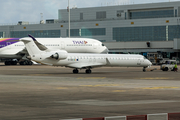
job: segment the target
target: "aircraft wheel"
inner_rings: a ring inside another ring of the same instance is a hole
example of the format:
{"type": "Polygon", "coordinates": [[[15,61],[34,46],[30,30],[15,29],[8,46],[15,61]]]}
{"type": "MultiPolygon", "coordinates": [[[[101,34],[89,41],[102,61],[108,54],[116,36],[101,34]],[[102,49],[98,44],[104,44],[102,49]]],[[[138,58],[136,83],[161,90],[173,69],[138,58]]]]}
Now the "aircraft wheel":
{"type": "Polygon", "coordinates": [[[11,61],[5,61],[5,65],[11,65],[11,61]]]}
{"type": "Polygon", "coordinates": [[[11,61],[11,65],[17,65],[17,61],[11,61]]]}
{"type": "Polygon", "coordinates": [[[87,70],[86,71],[87,74],[91,74],[91,70],[89,69],[87,70]]]}
{"type": "Polygon", "coordinates": [[[74,69],[73,72],[75,74],[79,73],[78,69],[74,69]]]}
{"type": "Polygon", "coordinates": [[[163,70],[168,71],[168,67],[164,67],[166,68],[163,70]]]}
{"type": "Polygon", "coordinates": [[[33,64],[32,61],[28,61],[27,60],[26,65],[32,65],[33,64]]]}
{"type": "Polygon", "coordinates": [[[143,72],[146,72],[146,68],[143,68],[143,72]]]}
{"type": "Polygon", "coordinates": [[[29,65],[32,65],[34,63],[31,61],[29,61],[29,65]]]}
{"type": "Polygon", "coordinates": [[[23,65],[25,65],[25,63],[26,62],[22,61],[18,64],[23,65]]]}

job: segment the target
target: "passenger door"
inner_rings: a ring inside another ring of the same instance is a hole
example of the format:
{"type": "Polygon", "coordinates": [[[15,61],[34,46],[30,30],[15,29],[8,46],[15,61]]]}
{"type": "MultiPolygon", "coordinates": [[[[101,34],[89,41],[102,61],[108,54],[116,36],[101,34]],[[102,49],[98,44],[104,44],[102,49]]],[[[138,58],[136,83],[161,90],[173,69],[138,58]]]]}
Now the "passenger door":
{"type": "Polygon", "coordinates": [[[141,65],[141,59],[138,59],[137,64],[137,65],[141,65]]]}

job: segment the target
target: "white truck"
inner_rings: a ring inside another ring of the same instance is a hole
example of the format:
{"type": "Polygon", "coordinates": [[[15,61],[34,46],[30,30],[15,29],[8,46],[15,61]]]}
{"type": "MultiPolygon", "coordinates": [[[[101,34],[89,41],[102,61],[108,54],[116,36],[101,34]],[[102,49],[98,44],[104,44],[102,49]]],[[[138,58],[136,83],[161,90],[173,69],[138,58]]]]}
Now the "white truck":
{"type": "Polygon", "coordinates": [[[164,71],[168,71],[169,70],[174,71],[175,64],[177,64],[177,61],[175,60],[167,60],[166,63],[162,64],[160,67],[161,70],[164,71]]]}

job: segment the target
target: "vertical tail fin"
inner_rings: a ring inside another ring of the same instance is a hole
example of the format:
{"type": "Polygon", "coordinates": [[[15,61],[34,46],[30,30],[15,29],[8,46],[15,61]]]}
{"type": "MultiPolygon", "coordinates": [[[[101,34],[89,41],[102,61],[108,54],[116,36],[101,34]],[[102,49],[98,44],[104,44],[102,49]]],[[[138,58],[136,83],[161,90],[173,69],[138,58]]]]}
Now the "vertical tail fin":
{"type": "Polygon", "coordinates": [[[33,39],[29,38],[21,38],[20,41],[24,42],[26,48],[30,56],[34,55],[35,54],[40,54],[42,52],[37,46],[34,42],[33,39]]]}

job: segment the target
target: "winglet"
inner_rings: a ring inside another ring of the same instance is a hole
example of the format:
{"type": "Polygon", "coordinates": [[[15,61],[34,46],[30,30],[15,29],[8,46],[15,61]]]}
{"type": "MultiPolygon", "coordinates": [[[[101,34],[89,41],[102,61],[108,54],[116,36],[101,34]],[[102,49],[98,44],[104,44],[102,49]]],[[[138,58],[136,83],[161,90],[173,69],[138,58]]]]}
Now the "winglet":
{"type": "Polygon", "coordinates": [[[29,37],[33,39],[33,41],[37,41],[32,35],[28,34],[29,37]]]}

